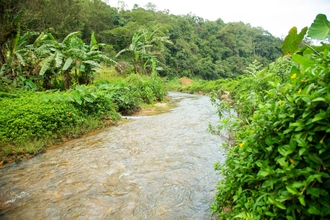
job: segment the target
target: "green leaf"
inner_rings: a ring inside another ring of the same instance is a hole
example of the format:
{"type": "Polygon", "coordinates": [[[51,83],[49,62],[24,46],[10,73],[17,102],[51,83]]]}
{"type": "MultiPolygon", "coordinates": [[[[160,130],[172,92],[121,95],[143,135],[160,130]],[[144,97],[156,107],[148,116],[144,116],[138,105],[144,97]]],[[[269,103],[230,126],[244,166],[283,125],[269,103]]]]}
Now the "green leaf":
{"type": "Polygon", "coordinates": [[[295,149],[295,147],[292,147],[291,149],[290,145],[282,145],[284,146],[279,146],[278,148],[278,152],[283,156],[285,157],[286,156],[292,153],[295,149]]]}
{"type": "Polygon", "coordinates": [[[63,58],[63,54],[59,52],[54,53],[56,54],[55,61],[55,66],[56,68],[60,68],[61,64],[62,66],[63,58]]]}
{"type": "Polygon", "coordinates": [[[321,165],[322,163],[323,165],[323,162],[321,158],[315,153],[309,153],[308,156],[309,159],[313,161],[313,162],[321,165]]]}
{"type": "Polygon", "coordinates": [[[51,55],[45,59],[40,63],[41,67],[40,72],[39,70],[39,75],[44,75],[48,69],[49,70],[51,67],[51,63],[54,59],[55,55],[53,54],[51,55]]]}
{"type": "Polygon", "coordinates": [[[283,158],[280,158],[276,160],[280,165],[280,166],[284,167],[288,167],[288,164],[285,157],[281,157],[283,158]]]}
{"type": "Polygon", "coordinates": [[[304,187],[306,184],[303,182],[294,182],[292,185],[293,187],[298,189],[304,187]]]}
{"type": "Polygon", "coordinates": [[[85,60],[87,61],[83,61],[83,63],[91,65],[93,67],[101,67],[99,63],[91,60],[85,60]]]}
{"type": "Polygon", "coordinates": [[[313,99],[312,102],[326,102],[326,99],[322,97],[320,97],[313,99]]]}
{"type": "Polygon", "coordinates": [[[311,66],[311,64],[312,66],[314,62],[311,60],[305,57],[298,54],[293,54],[292,57],[293,60],[299,64],[305,69],[311,66]]]}
{"type": "Polygon", "coordinates": [[[98,45],[97,41],[95,37],[94,31],[93,30],[91,34],[90,45],[90,49],[93,48],[93,47],[98,45]]]}
{"type": "Polygon", "coordinates": [[[82,102],[80,94],[76,91],[75,91],[71,93],[71,98],[80,105],[82,104],[82,102]]]}
{"type": "Polygon", "coordinates": [[[306,151],[307,149],[307,148],[301,148],[299,151],[299,156],[303,155],[306,151]]]}
{"type": "Polygon", "coordinates": [[[75,90],[77,91],[81,94],[85,95],[86,94],[86,90],[84,86],[76,86],[75,90]]]}
{"type": "Polygon", "coordinates": [[[269,178],[264,182],[263,187],[265,188],[269,188],[269,186],[272,190],[274,186],[279,180],[278,178],[269,178]]]}
{"type": "Polygon", "coordinates": [[[306,192],[308,193],[306,194],[312,195],[316,197],[320,197],[319,196],[321,193],[321,189],[313,187],[308,187],[310,188],[307,188],[306,192]]]}
{"type": "Polygon", "coordinates": [[[272,197],[268,197],[268,202],[269,200],[270,204],[275,204],[276,202],[272,197]]]}
{"type": "Polygon", "coordinates": [[[327,115],[325,111],[321,110],[320,109],[320,113],[316,114],[313,119],[312,122],[323,120],[327,118],[327,115]]]}
{"type": "Polygon", "coordinates": [[[283,209],[284,211],[286,209],[285,205],[281,203],[276,203],[275,205],[279,208],[283,209]]]}
{"type": "Polygon", "coordinates": [[[291,194],[296,195],[300,194],[301,193],[297,191],[294,187],[290,186],[286,186],[286,188],[291,194]]]}
{"type": "Polygon", "coordinates": [[[307,179],[307,183],[313,182],[316,178],[319,182],[322,182],[322,174],[312,174],[314,175],[309,175],[307,179]]]}
{"type": "Polygon", "coordinates": [[[320,215],[321,214],[320,209],[319,209],[315,206],[314,205],[310,205],[310,207],[307,211],[308,213],[316,215],[320,215]]]}
{"type": "Polygon", "coordinates": [[[291,55],[295,52],[297,51],[298,47],[302,41],[308,29],[307,27],[303,28],[299,34],[297,34],[297,29],[298,28],[294,27],[290,29],[289,33],[285,38],[282,47],[282,51],[284,55],[288,55],[287,54],[291,55]]]}
{"type": "Polygon", "coordinates": [[[267,171],[265,170],[261,170],[258,172],[258,176],[266,177],[267,176],[271,174],[267,171]]]}
{"type": "Polygon", "coordinates": [[[327,19],[326,15],[322,14],[318,14],[315,19],[308,31],[308,37],[310,37],[314,39],[322,40],[328,38],[330,38],[330,23],[327,19]]]}
{"type": "Polygon", "coordinates": [[[84,101],[85,100],[88,102],[93,103],[94,101],[94,99],[90,97],[84,97],[84,101]]]}
{"type": "Polygon", "coordinates": [[[330,215],[330,208],[328,207],[323,206],[321,210],[321,216],[326,216],[330,215]]]}
{"type": "Polygon", "coordinates": [[[303,206],[306,206],[306,201],[305,203],[304,195],[300,195],[299,197],[298,195],[298,198],[300,202],[303,206]]]}
{"type": "Polygon", "coordinates": [[[65,71],[68,70],[71,65],[73,61],[73,60],[70,56],[66,61],[62,69],[63,70],[65,71]]]}

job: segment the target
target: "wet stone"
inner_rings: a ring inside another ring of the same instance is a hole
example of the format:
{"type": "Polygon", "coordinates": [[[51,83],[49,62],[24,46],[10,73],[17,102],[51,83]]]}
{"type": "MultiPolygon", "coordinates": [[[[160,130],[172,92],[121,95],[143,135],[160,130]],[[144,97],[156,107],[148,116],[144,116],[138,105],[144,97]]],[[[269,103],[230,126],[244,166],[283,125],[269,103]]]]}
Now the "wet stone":
{"type": "Polygon", "coordinates": [[[225,159],[225,150],[218,150],[222,143],[221,137],[206,132],[209,122],[215,124],[218,120],[216,110],[211,104],[208,96],[194,95],[179,93],[169,93],[170,98],[179,100],[177,107],[164,114],[138,118],[130,117],[131,122],[97,132],[52,148],[45,153],[24,162],[5,166],[0,169],[0,219],[109,219],[215,219],[210,213],[210,206],[214,200],[216,182],[221,178],[213,170],[214,163],[218,161],[223,163],[225,159]]]}

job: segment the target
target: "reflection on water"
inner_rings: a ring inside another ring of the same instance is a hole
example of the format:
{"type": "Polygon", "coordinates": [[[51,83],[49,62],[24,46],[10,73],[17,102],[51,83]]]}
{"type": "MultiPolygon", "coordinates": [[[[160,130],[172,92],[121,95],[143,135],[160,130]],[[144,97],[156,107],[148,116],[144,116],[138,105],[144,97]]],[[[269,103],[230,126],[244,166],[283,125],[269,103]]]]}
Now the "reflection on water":
{"type": "Polygon", "coordinates": [[[172,219],[211,219],[209,207],[213,200],[215,185],[219,178],[213,170],[213,164],[217,161],[224,161],[224,151],[219,150],[222,141],[219,136],[213,135],[207,132],[208,123],[217,121],[216,109],[210,104],[208,97],[178,93],[168,93],[174,99],[180,99],[178,106],[168,113],[149,117],[141,117],[128,123],[106,129],[98,133],[70,141],[63,145],[22,163],[5,166],[0,171],[0,219],[172,219]]]}

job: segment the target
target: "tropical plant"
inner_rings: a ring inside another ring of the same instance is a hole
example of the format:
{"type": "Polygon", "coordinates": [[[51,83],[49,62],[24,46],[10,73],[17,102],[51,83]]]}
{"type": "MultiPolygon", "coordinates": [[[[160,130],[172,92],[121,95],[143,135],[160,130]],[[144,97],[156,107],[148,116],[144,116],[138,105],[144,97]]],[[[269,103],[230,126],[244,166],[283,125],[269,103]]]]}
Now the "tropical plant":
{"type": "Polygon", "coordinates": [[[72,78],[75,78],[78,84],[87,84],[91,82],[93,78],[93,73],[95,72],[95,68],[100,67],[100,61],[111,62],[116,62],[103,54],[99,49],[103,44],[98,44],[92,31],[90,43],[88,46],[78,36],[79,32],[73,32],[65,37],[62,42],[57,42],[51,34],[41,34],[34,44],[39,45],[36,50],[39,55],[43,58],[40,64],[40,70],[39,74],[44,77],[46,90],[53,75],[60,73],[63,77],[65,90],[70,88],[72,78]]]}
{"type": "Polygon", "coordinates": [[[156,70],[157,64],[157,59],[156,55],[160,53],[164,43],[172,43],[168,39],[168,37],[162,36],[158,36],[155,34],[159,31],[160,27],[155,28],[153,24],[150,28],[146,29],[142,28],[135,32],[130,45],[126,48],[120,51],[115,57],[121,56],[120,55],[125,52],[129,52],[131,55],[131,59],[133,63],[134,69],[134,73],[139,73],[140,71],[145,74],[147,73],[150,74],[156,70]]]}

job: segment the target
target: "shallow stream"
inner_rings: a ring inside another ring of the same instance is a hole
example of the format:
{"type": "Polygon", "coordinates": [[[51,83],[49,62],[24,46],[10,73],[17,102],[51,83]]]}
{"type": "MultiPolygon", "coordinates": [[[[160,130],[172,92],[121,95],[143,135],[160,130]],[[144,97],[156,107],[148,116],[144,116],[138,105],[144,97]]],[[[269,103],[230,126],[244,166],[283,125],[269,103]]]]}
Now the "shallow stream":
{"type": "Polygon", "coordinates": [[[97,219],[166,219],[170,220],[187,219],[215,219],[210,214],[210,208],[215,192],[215,186],[220,177],[213,170],[214,163],[218,161],[225,162],[225,151],[220,149],[222,142],[220,137],[207,132],[209,122],[216,123],[218,119],[215,108],[211,104],[209,98],[205,96],[170,92],[170,99],[178,100],[177,106],[167,113],[154,116],[148,116],[130,117],[130,122],[103,130],[68,142],[59,147],[50,149],[45,153],[23,162],[9,165],[0,168],[0,202],[2,206],[0,213],[0,219],[97,219]]]}

